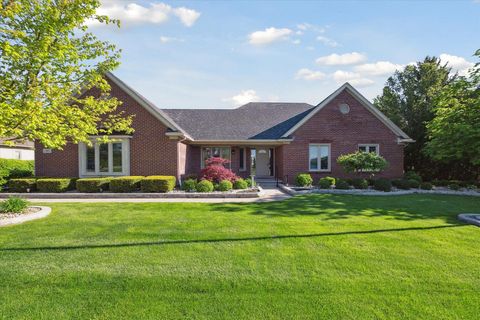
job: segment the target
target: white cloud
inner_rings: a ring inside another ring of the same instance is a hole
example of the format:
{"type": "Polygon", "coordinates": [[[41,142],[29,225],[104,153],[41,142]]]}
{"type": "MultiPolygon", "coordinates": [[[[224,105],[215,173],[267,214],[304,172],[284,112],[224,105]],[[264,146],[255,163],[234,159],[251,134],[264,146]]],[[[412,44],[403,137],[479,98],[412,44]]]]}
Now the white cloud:
{"type": "Polygon", "coordinates": [[[443,63],[447,63],[449,67],[451,67],[453,72],[458,72],[458,74],[462,76],[466,76],[468,74],[468,70],[472,68],[475,64],[472,62],[466,60],[465,58],[458,56],[451,55],[443,53],[444,54],[440,54],[440,59],[443,63]]]}
{"type": "Polygon", "coordinates": [[[373,80],[367,78],[363,78],[361,74],[360,73],[338,70],[331,75],[334,80],[339,84],[344,84],[342,83],[348,82],[352,85],[358,87],[364,87],[372,85],[375,83],[373,80]]]}
{"type": "Polygon", "coordinates": [[[357,52],[351,52],[353,53],[339,54],[332,54],[327,56],[319,57],[316,61],[317,64],[322,65],[346,65],[357,64],[365,61],[367,58],[365,55],[357,52]]]}
{"type": "Polygon", "coordinates": [[[193,26],[193,25],[199,17],[200,17],[201,13],[194,10],[183,7],[180,7],[173,10],[174,15],[176,15],[185,26],[189,27],[193,26]]]}
{"type": "Polygon", "coordinates": [[[163,36],[160,37],[160,41],[161,43],[178,42],[184,42],[184,40],[179,38],[163,36]]]}
{"type": "Polygon", "coordinates": [[[336,47],[340,44],[334,40],[330,38],[323,36],[318,36],[317,39],[319,41],[323,44],[330,47],[336,47]]]}
{"type": "Polygon", "coordinates": [[[291,42],[294,44],[300,44],[301,42],[301,40],[300,39],[296,39],[291,42]]]}
{"type": "Polygon", "coordinates": [[[285,28],[277,28],[271,27],[261,31],[255,31],[249,35],[249,43],[255,45],[261,45],[268,44],[273,42],[280,41],[288,39],[289,35],[292,34],[292,30],[285,28]]]}
{"type": "Polygon", "coordinates": [[[325,28],[321,27],[308,23],[301,23],[296,26],[298,30],[303,31],[311,30],[319,33],[323,33],[325,32],[325,28]]]}
{"type": "Polygon", "coordinates": [[[392,74],[397,70],[403,69],[406,66],[398,64],[395,64],[388,61],[380,61],[373,63],[369,63],[358,65],[354,67],[354,71],[355,71],[364,75],[379,76],[385,75],[392,74]]]}
{"type": "Polygon", "coordinates": [[[320,80],[325,78],[326,76],[327,75],[319,71],[315,71],[305,68],[303,68],[297,71],[295,78],[298,79],[309,80],[320,80]]]}
{"type": "MultiPolygon", "coordinates": [[[[108,15],[110,18],[119,19],[123,25],[144,24],[160,24],[166,22],[172,14],[178,17],[182,24],[189,27],[193,25],[199,17],[200,13],[192,9],[186,8],[184,7],[174,8],[167,4],[159,2],[152,3],[148,6],[143,6],[135,3],[121,4],[109,1],[103,3],[97,10],[97,14],[102,15],[108,15]]],[[[93,26],[104,25],[95,21],[89,21],[86,23],[93,26]]]]}
{"type": "Polygon", "coordinates": [[[235,106],[240,106],[250,102],[255,102],[260,100],[260,99],[259,95],[258,97],[255,90],[249,89],[250,90],[245,90],[234,96],[225,100],[233,102],[235,106]]]}

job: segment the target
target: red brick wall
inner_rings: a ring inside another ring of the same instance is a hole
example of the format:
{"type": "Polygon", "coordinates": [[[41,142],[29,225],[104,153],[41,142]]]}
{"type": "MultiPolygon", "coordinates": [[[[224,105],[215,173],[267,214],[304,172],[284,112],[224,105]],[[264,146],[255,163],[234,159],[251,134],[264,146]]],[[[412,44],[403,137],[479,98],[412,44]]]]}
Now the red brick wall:
{"type": "Polygon", "coordinates": [[[277,149],[277,164],[282,163],[282,176],[288,175],[290,184],[294,181],[295,176],[299,173],[308,172],[309,143],[331,143],[331,172],[323,173],[311,173],[315,179],[328,175],[336,177],[349,177],[335,161],[342,154],[352,153],[358,150],[358,144],[368,143],[379,144],[380,153],[389,163],[389,168],[377,176],[392,178],[403,176],[403,146],[397,144],[397,136],[350,94],[344,91],[310,119],[293,134],[294,141],[277,149]],[[338,109],[338,104],[347,103],[350,107],[350,112],[344,116],[338,109]]]}
{"type": "MultiPolygon", "coordinates": [[[[139,104],[116,85],[110,82],[111,88],[111,95],[123,102],[117,111],[124,111],[128,114],[135,114],[132,126],[135,130],[130,141],[130,171],[131,175],[153,175],[157,174],[178,176],[179,172],[184,169],[179,167],[178,156],[185,148],[176,140],[171,140],[165,134],[167,127],[161,123],[158,119],[139,104]]],[[[50,176],[54,177],[71,176],[78,176],[78,145],[68,144],[63,151],[55,151],[51,154],[43,154],[41,145],[36,144],[35,164],[36,168],[36,174],[40,176],[50,176]]]]}

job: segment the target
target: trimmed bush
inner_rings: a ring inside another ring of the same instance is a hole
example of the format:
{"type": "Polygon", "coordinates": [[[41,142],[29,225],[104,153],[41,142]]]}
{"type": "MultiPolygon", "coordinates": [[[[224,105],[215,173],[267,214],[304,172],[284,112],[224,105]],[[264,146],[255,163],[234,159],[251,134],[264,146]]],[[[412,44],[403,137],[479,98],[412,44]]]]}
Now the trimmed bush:
{"type": "Polygon", "coordinates": [[[420,189],[425,190],[432,190],[433,188],[433,187],[432,183],[428,182],[422,182],[420,185],[420,189]]]}
{"type": "Polygon", "coordinates": [[[232,190],[233,186],[232,182],[231,182],[228,180],[223,180],[219,182],[218,187],[218,191],[223,191],[223,192],[232,190]]]}
{"type": "Polygon", "coordinates": [[[182,190],[186,191],[187,192],[195,192],[196,190],[197,183],[196,179],[186,179],[188,180],[184,180],[182,186],[182,190]]]}
{"type": "Polygon", "coordinates": [[[450,190],[457,191],[460,189],[460,185],[459,184],[451,183],[453,184],[449,184],[448,187],[450,190]]]}
{"type": "Polygon", "coordinates": [[[448,186],[450,182],[447,180],[434,179],[433,182],[432,180],[433,185],[438,186],[448,186]]]}
{"type": "Polygon", "coordinates": [[[204,179],[197,183],[197,184],[196,188],[197,192],[201,192],[203,193],[208,192],[212,192],[214,189],[213,183],[211,181],[207,180],[204,179]]]}
{"type": "Polygon", "coordinates": [[[419,188],[421,182],[417,180],[411,179],[409,179],[408,182],[410,188],[419,188]]]}
{"type": "Polygon", "coordinates": [[[375,180],[374,187],[374,189],[379,191],[390,192],[392,188],[392,184],[390,180],[381,178],[382,179],[379,179],[375,180]]]}
{"type": "Polygon", "coordinates": [[[125,177],[120,177],[111,179],[109,186],[110,191],[115,192],[133,192],[139,190],[141,180],[145,177],[141,176],[123,176],[125,177]]]}
{"type": "Polygon", "coordinates": [[[233,184],[233,188],[236,189],[246,189],[248,188],[248,184],[246,180],[240,178],[240,179],[235,180],[233,184]]]}
{"type": "Polygon", "coordinates": [[[336,179],[335,189],[344,190],[350,189],[350,185],[349,184],[346,180],[342,179],[336,179]]]}
{"type": "Polygon", "coordinates": [[[27,200],[17,197],[9,197],[8,199],[1,202],[0,203],[0,212],[5,213],[20,213],[24,212],[27,207],[28,207],[29,203],[27,200]]]}
{"type": "Polygon", "coordinates": [[[34,160],[27,160],[5,159],[0,159],[0,187],[6,184],[9,179],[15,178],[32,177],[34,174],[34,160]]]}
{"type": "Polygon", "coordinates": [[[164,193],[173,191],[175,187],[176,182],[176,178],[173,176],[148,176],[143,178],[140,183],[142,192],[157,192],[164,193]]]}
{"type": "Polygon", "coordinates": [[[245,181],[247,184],[248,188],[251,188],[256,186],[256,182],[253,180],[251,179],[253,178],[246,178],[245,181]]]}
{"type": "Polygon", "coordinates": [[[407,171],[404,175],[404,179],[409,180],[415,180],[419,182],[420,184],[423,181],[421,176],[417,173],[413,171],[407,171]]]}
{"type": "Polygon", "coordinates": [[[42,192],[51,193],[51,192],[56,193],[69,191],[74,189],[77,178],[42,178],[37,180],[37,187],[38,191],[42,192]]]}
{"type": "Polygon", "coordinates": [[[405,190],[409,190],[411,187],[410,181],[406,179],[395,179],[397,180],[392,180],[391,182],[393,186],[399,189],[405,190]]]}
{"type": "Polygon", "coordinates": [[[331,177],[323,177],[325,178],[320,178],[318,184],[319,188],[324,189],[328,189],[333,185],[335,184],[335,178],[331,177]]]}
{"type": "Polygon", "coordinates": [[[109,185],[112,178],[106,177],[104,178],[82,178],[77,180],[76,183],[76,187],[77,191],[87,193],[91,193],[107,191],[109,189],[109,185]]]}
{"type": "Polygon", "coordinates": [[[296,180],[296,185],[300,187],[307,187],[312,185],[313,181],[313,180],[310,174],[304,173],[297,175],[296,180]]]}
{"type": "Polygon", "coordinates": [[[36,179],[34,178],[18,178],[14,179],[10,179],[8,183],[8,187],[10,192],[14,192],[23,193],[36,191],[37,187],[36,186],[36,179]]]}
{"type": "Polygon", "coordinates": [[[368,187],[368,181],[366,179],[360,178],[356,178],[351,180],[351,185],[356,189],[367,189],[368,187]]]}

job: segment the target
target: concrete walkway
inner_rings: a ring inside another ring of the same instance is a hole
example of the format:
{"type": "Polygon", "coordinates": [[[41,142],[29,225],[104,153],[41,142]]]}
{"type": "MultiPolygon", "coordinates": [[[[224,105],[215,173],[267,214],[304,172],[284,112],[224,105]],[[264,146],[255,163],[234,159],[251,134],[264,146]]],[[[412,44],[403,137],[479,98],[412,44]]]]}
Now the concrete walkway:
{"type": "Polygon", "coordinates": [[[242,203],[265,202],[278,201],[290,198],[291,196],[276,188],[263,189],[263,194],[257,198],[113,198],[103,199],[99,198],[85,199],[41,199],[29,198],[29,202],[46,203],[57,203],[61,202],[68,203],[78,202],[85,203],[112,202],[152,203],[154,202],[165,203],[242,203]]]}

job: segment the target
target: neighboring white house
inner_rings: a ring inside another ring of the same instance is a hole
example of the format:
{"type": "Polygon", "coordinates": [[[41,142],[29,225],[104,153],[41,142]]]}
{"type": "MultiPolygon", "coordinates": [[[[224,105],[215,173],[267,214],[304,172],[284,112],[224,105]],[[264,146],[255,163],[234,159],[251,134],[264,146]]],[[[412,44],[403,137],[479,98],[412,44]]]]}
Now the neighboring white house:
{"type": "Polygon", "coordinates": [[[29,141],[16,143],[16,145],[12,147],[10,146],[6,146],[0,138],[0,158],[10,159],[27,160],[34,160],[34,143],[29,141]]]}

